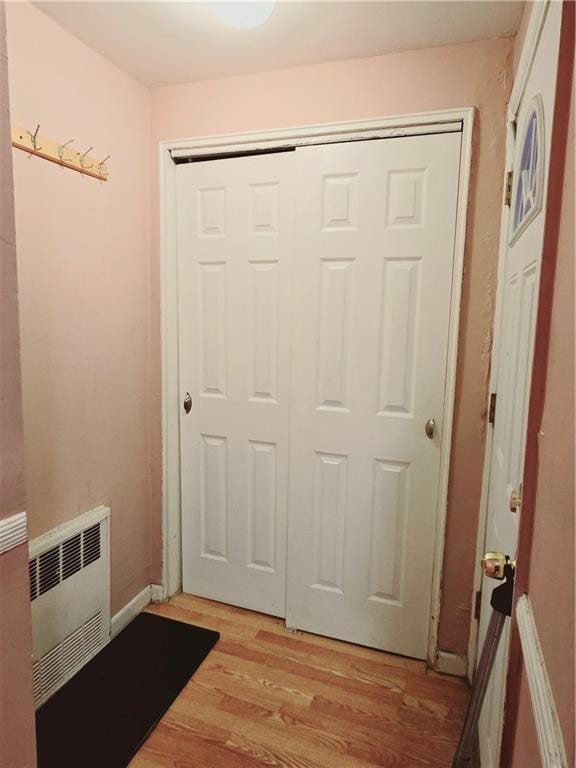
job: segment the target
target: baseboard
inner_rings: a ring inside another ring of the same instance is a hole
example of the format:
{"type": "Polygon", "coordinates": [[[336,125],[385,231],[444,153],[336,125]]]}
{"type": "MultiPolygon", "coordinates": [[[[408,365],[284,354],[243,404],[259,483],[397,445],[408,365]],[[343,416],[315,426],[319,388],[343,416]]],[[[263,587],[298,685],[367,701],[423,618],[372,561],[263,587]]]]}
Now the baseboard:
{"type": "Polygon", "coordinates": [[[567,768],[568,762],[562,733],[549,678],[529,597],[525,594],[518,599],[516,610],[517,627],[520,637],[525,671],[529,688],[540,752],[541,764],[544,768],[567,768]]]}
{"type": "Polygon", "coordinates": [[[460,655],[443,651],[437,651],[434,667],[435,671],[443,674],[461,677],[467,677],[468,671],[468,657],[465,655],[460,655]]]}
{"type": "Polygon", "coordinates": [[[151,601],[151,585],[148,585],[118,612],[112,617],[111,624],[111,637],[114,637],[136,617],[151,601]]]}
{"type": "Polygon", "coordinates": [[[27,538],[27,516],[26,512],[21,512],[0,520],[0,555],[26,542],[27,538]]]}
{"type": "Polygon", "coordinates": [[[156,603],[156,604],[165,602],[167,598],[166,591],[163,585],[159,584],[150,584],[151,598],[151,602],[156,603]]]}

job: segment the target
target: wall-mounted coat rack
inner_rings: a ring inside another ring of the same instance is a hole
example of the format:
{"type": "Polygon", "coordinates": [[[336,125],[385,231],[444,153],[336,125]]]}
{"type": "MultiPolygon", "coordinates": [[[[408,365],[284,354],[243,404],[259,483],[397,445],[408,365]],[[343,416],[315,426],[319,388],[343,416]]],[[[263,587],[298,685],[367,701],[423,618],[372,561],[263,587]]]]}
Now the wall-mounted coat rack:
{"type": "Polygon", "coordinates": [[[101,161],[87,154],[93,149],[91,147],[82,153],[68,146],[75,140],[71,139],[62,144],[38,135],[39,124],[34,132],[16,126],[12,126],[11,136],[12,140],[12,146],[28,153],[42,158],[83,174],[105,181],[108,177],[108,170],[106,165],[109,155],[101,161]]]}

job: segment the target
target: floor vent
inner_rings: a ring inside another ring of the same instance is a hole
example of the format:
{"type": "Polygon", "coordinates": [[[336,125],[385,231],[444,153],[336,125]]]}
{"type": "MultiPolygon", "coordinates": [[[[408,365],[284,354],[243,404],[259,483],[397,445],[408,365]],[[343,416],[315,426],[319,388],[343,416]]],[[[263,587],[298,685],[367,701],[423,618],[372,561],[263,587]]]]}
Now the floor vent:
{"type": "Polygon", "coordinates": [[[45,701],[87,662],[109,639],[110,623],[109,508],[99,507],[30,542],[30,593],[34,641],[33,666],[34,697],[37,708],[45,701]]]}

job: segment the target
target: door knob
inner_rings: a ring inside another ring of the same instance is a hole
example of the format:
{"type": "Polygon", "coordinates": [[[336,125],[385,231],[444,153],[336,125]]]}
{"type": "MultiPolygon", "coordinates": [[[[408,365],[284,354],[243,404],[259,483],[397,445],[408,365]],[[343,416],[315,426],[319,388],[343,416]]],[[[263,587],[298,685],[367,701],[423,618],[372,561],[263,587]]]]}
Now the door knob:
{"type": "Polygon", "coordinates": [[[434,418],[431,418],[426,422],[425,427],[425,432],[426,436],[430,439],[433,439],[435,431],[436,426],[434,418]]]}
{"type": "Polygon", "coordinates": [[[187,414],[191,411],[192,405],[192,400],[191,396],[189,392],[187,392],[184,398],[183,405],[186,414],[187,414]]]}
{"type": "Polygon", "coordinates": [[[514,570],[516,563],[507,555],[505,555],[501,552],[487,552],[481,560],[481,567],[485,575],[490,578],[501,580],[505,578],[505,570],[507,565],[510,565],[514,570]]]}

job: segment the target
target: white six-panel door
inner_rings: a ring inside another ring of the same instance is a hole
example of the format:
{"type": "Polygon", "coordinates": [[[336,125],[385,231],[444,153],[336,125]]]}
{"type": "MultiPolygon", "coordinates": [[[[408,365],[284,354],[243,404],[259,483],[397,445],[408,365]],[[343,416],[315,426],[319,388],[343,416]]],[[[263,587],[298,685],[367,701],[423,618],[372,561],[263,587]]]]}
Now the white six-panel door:
{"type": "Polygon", "coordinates": [[[424,659],[429,627],[433,555],[443,417],[461,134],[450,133],[298,148],[293,152],[179,165],[177,193],[181,400],[189,392],[193,401],[189,415],[181,407],[181,459],[183,525],[183,590],[287,618],[288,625],[424,659]],[[436,420],[432,440],[424,433],[427,420],[436,420]]]}
{"type": "Polygon", "coordinates": [[[443,414],[460,140],[460,134],[439,134],[297,149],[297,246],[294,253],[294,294],[289,532],[288,625],[420,658],[426,657],[443,414]],[[424,429],[428,419],[435,419],[435,435],[429,440],[424,429]]]}
{"type": "Polygon", "coordinates": [[[193,402],[189,415],[181,408],[181,442],[183,582],[184,591],[284,617],[286,581],[286,527],[290,382],[290,261],[294,251],[293,196],[293,153],[209,161],[177,167],[177,221],[179,284],[179,338],[181,402],[189,391],[193,402]]]}

